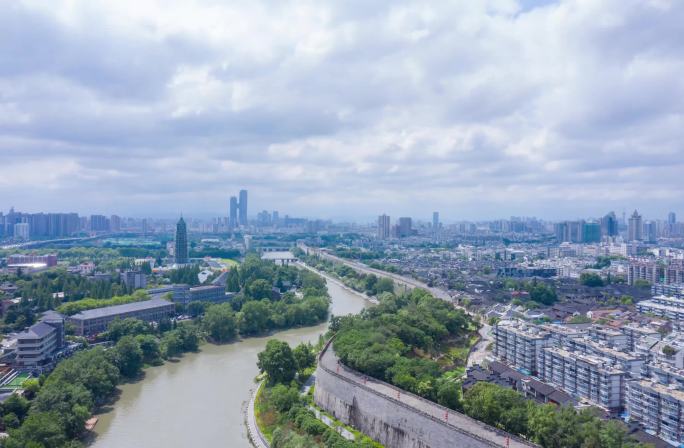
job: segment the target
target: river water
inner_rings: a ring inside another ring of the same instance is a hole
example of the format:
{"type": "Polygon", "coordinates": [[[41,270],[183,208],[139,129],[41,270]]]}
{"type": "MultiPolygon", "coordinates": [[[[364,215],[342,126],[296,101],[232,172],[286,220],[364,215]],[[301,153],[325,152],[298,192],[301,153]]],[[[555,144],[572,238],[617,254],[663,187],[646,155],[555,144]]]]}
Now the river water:
{"type": "MultiPolygon", "coordinates": [[[[268,339],[277,338],[289,342],[291,346],[307,341],[315,343],[320,335],[326,331],[327,323],[315,327],[301,328],[280,332],[268,337],[250,338],[227,345],[203,345],[200,352],[187,354],[178,362],[167,362],[162,366],[147,369],[143,381],[120,386],[121,395],[111,409],[99,415],[99,421],[95,429],[96,436],[91,446],[95,448],[158,448],[217,447],[234,448],[249,447],[242,409],[254,385],[253,379],[259,373],[256,365],[257,353],[263,350],[268,339]]],[[[337,316],[360,312],[368,304],[362,297],[342,287],[335,282],[328,280],[328,290],[332,299],[331,312],[337,316]]]]}

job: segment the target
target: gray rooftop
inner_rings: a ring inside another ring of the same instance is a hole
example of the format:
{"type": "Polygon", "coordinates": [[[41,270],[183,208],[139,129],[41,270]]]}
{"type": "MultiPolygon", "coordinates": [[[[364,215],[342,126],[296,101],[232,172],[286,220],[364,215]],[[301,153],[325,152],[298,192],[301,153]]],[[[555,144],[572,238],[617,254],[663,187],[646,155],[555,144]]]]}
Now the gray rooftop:
{"type": "Polygon", "coordinates": [[[25,339],[38,339],[43,338],[48,335],[55,330],[53,327],[43,322],[38,322],[40,323],[35,324],[30,327],[24,332],[18,334],[17,338],[18,340],[25,339]]]}
{"type": "Polygon", "coordinates": [[[116,316],[120,314],[151,309],[169,305],[174,305],[170,302],[162,299],[156,298],[155,299],[101,308],[82,311],[72,316],[71,319],[83,320],[97,318],[116,316]]]}

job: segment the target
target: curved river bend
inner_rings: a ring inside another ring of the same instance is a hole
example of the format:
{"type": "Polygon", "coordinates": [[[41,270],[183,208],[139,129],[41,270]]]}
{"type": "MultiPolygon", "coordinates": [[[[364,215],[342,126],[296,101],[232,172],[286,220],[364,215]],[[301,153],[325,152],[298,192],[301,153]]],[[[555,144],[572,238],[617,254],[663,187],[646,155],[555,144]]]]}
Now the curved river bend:
{"type": "MultiPolygon", "coordinates": [[[[161,366],[147,369],[144,381],[120,386],[122,394],[110,411],[99,415],[99,421],[95,429],[96,437],[90,447],[97,448],[186,448],[190,446],[238,448],[251,446],[247,438],[242,409],[254,385],[253,378],[259,373],[256,365],[257,353],[263,350],[268,339],[275,338],[285,340],[292,345],[307,341],[315,343],[327,327],[327,323],[316,326],[283,331],[267,337],[251,338],[227,345],[217,345],[205,344],[199,353],[186,354],[179,362],[168,362],[161,366]]],[[[360,296],[328,279],[328,289],[332,299],[331,312],[337,316],[360,312],[366,305],[366,301],[360,296]]]]}

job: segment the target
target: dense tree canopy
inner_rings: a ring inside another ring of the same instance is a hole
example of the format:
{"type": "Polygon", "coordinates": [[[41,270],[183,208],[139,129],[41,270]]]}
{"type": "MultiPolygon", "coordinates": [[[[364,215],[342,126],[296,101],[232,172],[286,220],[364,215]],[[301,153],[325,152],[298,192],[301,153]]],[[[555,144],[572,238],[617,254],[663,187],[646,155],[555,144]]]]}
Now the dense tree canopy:
{"type": "Polygon", "coordinates": [[[389,294],[382,295],[379,306],[365,310],[361,315],[334,319],[330,328],[337,333],[333,348],[344,363],[355,369],[444,404],[453,403],[454,387],[448,385],[452,382],[449,376],[444,374],[435,358],[439,353],[439,348],[448,341],[463,338],[469,332],[470,320],[466,314],[443,301],[432,297],[427,291],[416,289],[407,294],[396,296],[389,294]]]}
{"type": "Polygon", "coordinates": [[[297,364],[292,350],[286,342],[272,339],[267,342],[265,350],[258,354],[258,366],[261,372],[266,373],[269,379],[272,383],[288,383],[294,379],[297,371],[297,364]]]}

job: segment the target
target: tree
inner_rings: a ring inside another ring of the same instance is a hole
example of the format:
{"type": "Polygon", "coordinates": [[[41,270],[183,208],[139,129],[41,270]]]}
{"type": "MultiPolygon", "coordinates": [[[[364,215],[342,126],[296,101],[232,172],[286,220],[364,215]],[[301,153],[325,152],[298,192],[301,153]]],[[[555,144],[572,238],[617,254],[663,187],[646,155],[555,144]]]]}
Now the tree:
{"type": "Polygon", "coordinates": [[[671,357],[675,355],[676,353],[676,349],[669,345],[664,345],[662,348],[662,353],[668,357],[671,357]]]}
{"type": "Polygon", "coordinates": [[[119,340],[114,348],[116,355],[117,363],[122,375],[132,378],[139,374],[143,365],[143,352],[139,343],[133,336],[124,336],[119,340]]]}
{"type": "Polygon", "coordinates": [[[205,313],[206,305],[204,302],[195,301],[191,301],[187,306],[187,311],[190,316],[194,318],[195,318],[205,313]]]}
{"type": "Polygon", "coordinates": [[[61,448],[68,441],[60,422],[59,416],[56,411],[52,412],[40,412],[32,413],[26,420],[19,429],[12,431],[10,436],[2,445],[6,448],[61,448]]]}
{"type": "Polygon", "coordinates": [[[183,342],[176,331],[168,331],[162,337],[160,346],[163,354],[165,358],[172,358],[181,353],[183,349],[183,342]]]}
{"type": "Polygon", "coordinates": [[[182,350],[188,352],[193,352],[198,350],[200,341],[198,332],[198,328],[195,324],[185,323],[179,326],[175,331],[179,336],[182,346],[182,350]]]}
{"type": "Polygon", "coordinates": [[[314,366],[316,361],[316,356],[314,352],[313,346],[309,343],[301,343],[293,349],[293,355],[295,359],[298,371],[302,371],[306,369],[314,366]]]}
{"type": "Polygon", "coordinates": [[[226,342],[231,340],[235,337],[237,325],[234,313],[230,304],[221,304],[219,305],[213,305],[208,308],[202,321],[204,328],[212,339],[216,342],[226,342]]]}
{"type": "Polygon", "coordinates": [[[143,262],[140,266],[140,270],[143,274],[147,275],[151,275],[152,274],[152,270],[151,266],[149,262],[143,262]]]}
{"type": "Polygon", "coordinates": [[[250,298],[254,300],[271,299],[273,287],[271,283],[266,280],[262,279],[257,279],[249,283],[246,287],[246,295],[250,298]]]}
{"type": "Polygon", "coordinates": [[[602,279],[598,274],[589,272],[585,272],[580,275],[580,283],[585,286],[592,287],[597,287],[604,286],[604,283],[602,279]]]}
{"type": "Polygon", "coordinates": [[[226,291],[235,293],[239,292],[240,288],[239,274],[237,268],[231,268],[228,272],[226,282],[226,291]]]}
{"type": "Polygon", "coordinates": [[[376,295],[386,292],[389,293],[394,293],[394,283],[392,279],[384,277],[380,277],[375,286],[376,295]]]}
{"type": "Polygon", "coordinates": [[[32,399],[37,394],[40,389],[40,385],[39,380],[35,378],[32,378],[27,380],[21,385],[24,390],[24,394],[27,398],[32,399]]]}
{"type": "Polygon", "coordinates": [[[265,350],[258,354],[258,366],[261,371],[267,374],[271,383],[288,383],[294,379],[297,369],[297,364],[290,346],[286,342],[272,339],[267,342],[265,350]]]}
{"type": "Polygon", "coordinates": [[[161,361],[161,355],[160,344],[158,340],[155,336],[151,335],[137,335],[136,338],[142,352],[144,362],[151,364],[159,364],[161,361]]]}
{"type": "Polygon", "coordinates": [[[66,435],[73,438],[79,435],[83,431],[85,422],[89,416],[93,405],[92,395],[82,384],[50,383],[44,387],[34,401],[29,414],[55,412],[66,435]]]}
{"type": "Polygon", "coordinates": [[[5,414],[11,413],[17,416],[19,420],[23,420],[26,416],[28,412],[30,406],[30,402],[25,398],[17,394],[13,394],[2,403],[2,413],[5,414]]]}
{"type": "Polygon", "coordinates": [[[292,408],[296,404],[300,401],[300,397],[298,389],[296,387],[292,387],[282,384],[277,384],[268,390],[268,400],[279,412],[286,412],[292,408]]]}
{"type": "Polygon", "coordinates": [[[514,434],[527,434],[527,405],[524,397],[517,392],[486,382],[478,382],[466,392],[464,404],[464,411],[469,416],[514,434]]]}
{"type": "Polygon", "coordinates": [[[118,319],[114,320],[108,327],[107,338],[115,342],[117,342],[122,337],[128,335],[134,336],[151,332],[150,325],[136,318],[127,318],[122,320],[118,319]]]}
{"type": "Polygon", "coordinates": [[[247,335],[252,334],[260,334],[267,330],[269,327],[270,310],[268,301],[263,300],[261,301],[249,301],[243,305],[240,314],[239,325],[241,334],[247,335]]]}
{"type": "Polygon", "coordinates": [[[119,369],[115,364],[116,355],[114,349],[107,352],[101,347],[79,352],[70,358],[62,361],[44,382],[43,387],[54,383],[81,384],[89,390],[96,404],[101,403],[113,393],[118,382],[120,374],[119,369]]]}
{"type": "Polygon", "coordinates": [[[634,286],[640,288],[648,288],[651,286],[649,281],[647,280],[642,279],[638,279],[634,281],[634,286]]]}
{"type": "Polygon", "coordinates": [[[20,422],[16,414],[12,413],[8,413],[3,416],[2,420],[5,427],[6,428],[12,429],[16,428],[20,426],[20,422]]]}

